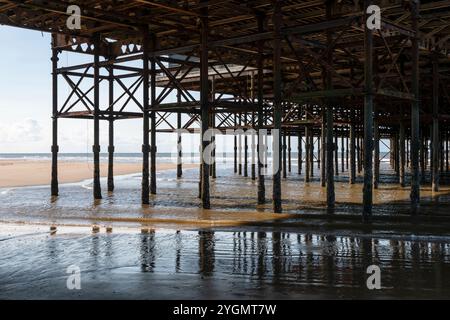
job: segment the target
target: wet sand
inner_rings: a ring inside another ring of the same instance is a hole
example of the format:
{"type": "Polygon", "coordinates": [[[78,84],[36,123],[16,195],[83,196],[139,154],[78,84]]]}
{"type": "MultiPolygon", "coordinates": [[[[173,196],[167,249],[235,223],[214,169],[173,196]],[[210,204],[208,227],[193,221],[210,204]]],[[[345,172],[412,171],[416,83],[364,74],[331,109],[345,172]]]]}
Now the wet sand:
{"type": "MultiPolygon", "coordinates": [[[[336,212],[327,216],[325,208],[325,189],[320,187],[317,172],[311,183],[305,184],[303,176],[292,173],[282,182],[284,214],[273,214],[271,202],[271,176],[266,177],[267,204],[256,205],[257,182],[233,173],[232,165],[218,166],[217,178],[211,181],[211,210],[203,210],[198,195],[198,167],[183,170],[183,178],[177,179],[175,170],[157,171],[157,195],[152,195],[150,205],[141,205],[141,177],[140,173],[116,177],[116,190],[110,193],[103,191],[103,200],[92,200],[92,180],[60,185],[60,197],[51,198],[49,186],[17,188],[0,188],[0,298],[77,299],[266,299],[353,298],[450,298],[450,191],[447,177],[443,176],[441,192],[433,193],[427,184],[422,187],[421,212],[414,218],[409,213],[409,189],[400,187],[397,179],[388,168],[383,168],[381,188],[374,192],[374,215],[372,224],[361,224],[362,183],[359,175],[356,185],[349,185],[345,173],[336,178],[336,212]],[[365,284],[367,278],[366,267],[372,264],[380,265],[382,272],[382,291],[368,290],[365,284]],[[74,264],[82,269],[82,291],[71,291],[66,289],[67,267],[74,264]],[[101,228],[98,234],[91,234],[91,224],[98,224],[101,228]],[[58,228],[56,235],[50,235],[49,226],[55,224],[58,228]],[[113,234],[105,233],[105,226],[113,227],[113,234]],[[141,235],[142,227],[150,232],[141,235]]],[[[102,187],[106,186],[106,178],[101,178],[102,187]]]]}
{"type": "MultiPolygon", "coordinates": [[[[44,185],[49,185],[51,180],[51,161],[41,160],[43,161],[19,160],[0,160],[0,188],[11,187],[33,186],[44,185]]],[[[93,165],[91,161],[79,162],[59,161],[58,168],[58,175],[59,183],[71,183],[83,181],[92,177],[93,165]]],[[[125,175],[140,172],[142,169],[142,163],[122,163],[118,162],[114,164],[114,175],[125,175]]],[[[176,168],[176,164],[166,163],[159,163],[156,170],[166,170],[176,168]]],[[[107,176],[107,163],[101,163],[100,172],[102,177],[107,176]]]]}
{"type": "Polygon", "coordinates": [[[0,299],[237,299],[319,299],[438,298],[450,298],[450,242],[379,239],[368,237],[342,236],[326,236],[312,232],[236,232],[204,230],[200,231],[180,231],[158,229],[142,235],[138,230],[119,228],[108,234],[102,229],[100,233],[92,234],[85,228],[59,228],[56,234],[50,235],[47,227],[0,225],[0,249],[2,256],[0,263],[0,299]],[[378,265],[381,271],[381,290],[368,290],[366,283],[368,276],[367,267],[371,265],[378,265]],[[81,290],[71,290],[67,289],[68,267],[74,265],[80,268],[81,290]]]}

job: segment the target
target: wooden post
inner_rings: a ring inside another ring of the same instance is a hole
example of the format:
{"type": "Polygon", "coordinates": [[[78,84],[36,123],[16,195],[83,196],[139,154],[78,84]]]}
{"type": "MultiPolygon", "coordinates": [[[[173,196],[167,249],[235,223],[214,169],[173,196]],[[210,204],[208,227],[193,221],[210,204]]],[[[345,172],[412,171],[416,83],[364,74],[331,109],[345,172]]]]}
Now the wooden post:
{"type": "Polygon", "coordinates": [[[273,209],[275,213],[282,213],[281,194],[281,180],[280,171],[281,149],[281,119],[282,107],[281,103],[282,99],[281,84],[282,79],[281,76],[281,43],[282,37],[281,33],[282,17],[282,1],[276,0],[274,4],[273,21],[274,34],[273,45],[273,69],[274,103],[274,111],[273,122],[274,130],[278,130],[278,136],[274,135],[274,153],[273,151],[274,162],[279,164],[277,169],[276,167],[273,176],[273,209]]]}
{"type": "Polygon", "coordinates": [[[58,175],[58,154],[59,150],[58,141],[58,75],[57,71],[58,67],[58,56],[59,52],[56,48],[57,44],[57,35],[52,33],[52,59],[51,57],[52,65],[52,145],[51,149],[52,155],[52,161],[51,184],[51,196],[59,196],[58,175]]]}
{"type": "Polygon", "coordinates": [[[419,163],[419,126],[420,122],[419,115],[420,106],[419,99],[419,46],[418,42],[419,38],[418,29],[418,24],[419,6],[420,0],[411,0],[411,6],[412,30],[416,33],[412,38],[411,53],[412,51],[412,88],[411,92],[414,96],[411,107],[411,190],[410,194],[412,214],[416,214],[418,210],[420,202],[420,186],[419,163]]]}
{"type": "Polygon", "coordinates": [[[100,123],[100,81],[100,49],[101,39],[99,34],[96,34],[94,41],[94,135],[93,156],[94,160],[93,183],[93,191],[94,199],[101,199],[102,197],[101,193],[100,178],[100,139],[99,135],[100,123]]]}

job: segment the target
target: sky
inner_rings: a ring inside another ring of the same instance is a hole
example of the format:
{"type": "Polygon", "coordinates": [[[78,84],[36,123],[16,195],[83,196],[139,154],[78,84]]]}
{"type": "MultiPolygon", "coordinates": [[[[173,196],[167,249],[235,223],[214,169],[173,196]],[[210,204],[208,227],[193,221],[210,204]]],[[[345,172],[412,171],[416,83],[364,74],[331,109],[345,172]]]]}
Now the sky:
{"type": "MultiPolygon", "coordinates": [[[[0,123],[0,153],[50,153],[51,139],[52,85],[51,68],[51,34],[4,26],[0,26],[0,42],[3,46],[0,52],[0,108],[1,112],[0,123]]],[[[59,119],[59,139],[60,153],[81,153],[90,152],[93,142],[92,121],[75,119],[59,119]]],[[[118,121],[115,124],[115,144],[117,152],[141,152],[142,138],[142,119],[118,121]]],[[[176,147],[176,137],[171,134],[158,134],[157,143],[159,152],[172,152],[176,147]]],[[[85,62],[92,57],[61,53],[59,67],[85,62]]],[[[106,122],[101,121],[101,138],[102,152],[107,152],[108,131],[106,122]]],[[[60,107],[69,91],[68,86],[63,86],[64,80],[60,79],[59,101],[60,107]]],[[[194,137],[184,137],[186,148],[195,147],[199,138],[194,141],[194,137]]],[[[107,93],[106,88],[101,87],[101,97],[106,98],[107,93]]]]}

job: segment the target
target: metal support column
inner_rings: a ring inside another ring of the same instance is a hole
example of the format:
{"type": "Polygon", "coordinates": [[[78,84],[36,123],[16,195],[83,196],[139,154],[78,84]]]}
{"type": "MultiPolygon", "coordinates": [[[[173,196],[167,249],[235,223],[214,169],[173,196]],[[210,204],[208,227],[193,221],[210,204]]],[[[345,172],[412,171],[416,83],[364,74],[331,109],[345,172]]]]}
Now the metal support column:
{"type": "Polygon", "coordinates": [[[438,58],[434,57],[432,64],[433,74],[433,135],[432,140],[433,144],[432,171],[432,191],[436,192],[439,191],[440,170],[439,169],[439,160],[441,157],[440,137],[439,130],[439,87],[438,58]]]}
{"type": "Polygon", "coordinates": [[[51,57],[52,65],[52,145],[51,149],[52,155],[52,161],[51,184],[51,196],[59,196],[58,177],[58,154],[59,150],[58,141],[58,77],[57,70],[59,57],[58,59],[59,50],[55,48],[57,44],[56,39],[56,34],[52,34],[52,59],[51,57]]]}
{"type": "Polygon", "coordinates": [[[412,88],[411,92],[414,96],[411,107],[411,190],[410,194],[412,214],[416,214],[418,210],[420,202],[420,184],[419,161],[419,128],[420,124],[419,113],[420,106],[419,99],[419,55],[418,30],[419,0],[411,0],[411,8],[412,28],[415,34],[412,38],[412,43],[411,47],[412,53],[412,88]]]}
{"type": "MultiPolygon", "coordinates": [[[[208,21],[208,6],[204,5],[200,10],[201,40],[200,67],[200,92],[201,114],[201,123],[202,145],[201,151],[202,151],[201,159],[202,167],[202,186],[201,191],[203,209],[209,209],[210,205],[209,174],[209,155],[203,155],[203,153],[207,149],[210,142],[205,138],[205,134],[209,128],[209,90],[208,67],[208,38],[209,34],[208,21]],[[206,160],[205,156],[208,157],[206,160]]],[[[209,0],[202,0],[201,4],[207,4],[209,0]]]]}
{"type": "Polygon", "coordinates": [[[149,163],[150,143],[149,136],[150,132],[149,121],[150,102],[149,99],[150,81],[149,58],[150,60],[149,51],[149,33],[148,28],[146,25],[143,29],[143,39],[142,43],[143,57],[142,55],[143,69],[142,73],[143,79],[143,140],[142,151],[143,155],[142,168],[142,204],[149,204],[149,179],[150,175],[149,170],[149,163]]]}
{"type": "Polygon", "coordinates": [[[94,106],[94,135],[93,156],[94,160],[93,183],[93,191],[94,199],[101,199],[102,197],[101,193],[100,176],[100,139],[99,135],[100,123],[100,61],[100,44],[101,42],[100,35],[96,34],[94,41],[94,106]]]}
{"type": "Polygon", "coordinates": [[[108,169],[107,186],[108,192],[112,192],[114,189],[114,153],[115,149],[114,144],[114,113],[113,115],[114,109],[114,73],[112,65],[109,70],[109,80],[108,78],[109,84],[109,117],[108,121],[109,129],[109,134],[108,157],[108,169]]]}
{"type": "Polygon", "coordinates": [[[274,161],[276,165],[273,175],[273,209],[275,213],[282,213],[281,192],[281,162],[280,164],[281,156],[281,117],[282,109],[281,100],[282,100],[281,83],[282,79],[281,74],[281,43],[282,37],[281,33],[282,17],[282,1],[276,0],[274,4],[273,21],[274,34],[273,47],[273,69],[274,103],[274,111],[273,122],[274,130],[279,132],[272,137],[274,137],[273,146],[274,144],[273,153],[274,161]]]}
{"type": "MultiPolygon", "coordinates": [[[[365,74],[365,84],[364,107],[364,176],[363,199],[363,218],[365,221],[369,220],[372,214],[373,197],[372,193],[373,185],[372,157],[373,151],[373,32],[369,28],[365,28],[365,74]]],[[[372,0],[365,0],[365,9],[372,4],[372,0]]]]}

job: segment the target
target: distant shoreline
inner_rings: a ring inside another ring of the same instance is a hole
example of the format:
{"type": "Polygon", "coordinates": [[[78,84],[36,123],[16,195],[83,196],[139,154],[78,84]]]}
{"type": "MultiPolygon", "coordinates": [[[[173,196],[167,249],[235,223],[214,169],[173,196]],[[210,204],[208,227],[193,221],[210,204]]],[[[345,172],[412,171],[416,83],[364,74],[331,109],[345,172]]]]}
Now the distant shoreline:
{"type": "MultiPolygon", "coordinates": [[[[48,160],[4,159],[0,161],[0,188],[19,187],[49,185],[51,181],[51,161],[48,160]]],[[[58,173],[59,183],[73,183],[80,182],[84,180],[92,178],[93,166],[93,162],[73,161],[59,161],[58,166],[58,173]]],[[[114,164],[114,176],[140,173],[142,169],[142,164],[138,162],[118,162],[114,164]]],[[[157,163],[157,171],[176,169],[176,164],[172,163],[157,163]]],[[[101,177],[107,177],[107,163],[102,162],[100,165],[100,171],[101,177]]],[[[196,167],[196,164],[184,164],[184,168],[189,168],[196,167]]]]}

